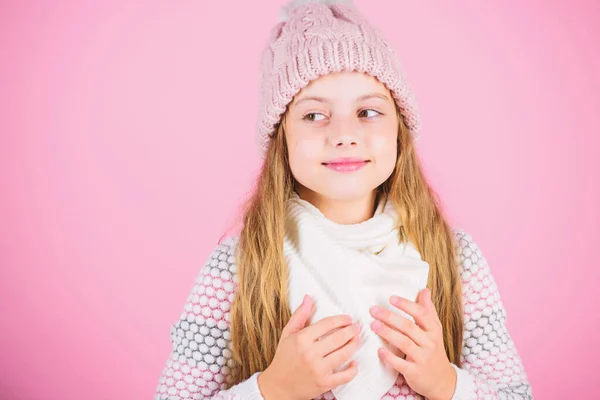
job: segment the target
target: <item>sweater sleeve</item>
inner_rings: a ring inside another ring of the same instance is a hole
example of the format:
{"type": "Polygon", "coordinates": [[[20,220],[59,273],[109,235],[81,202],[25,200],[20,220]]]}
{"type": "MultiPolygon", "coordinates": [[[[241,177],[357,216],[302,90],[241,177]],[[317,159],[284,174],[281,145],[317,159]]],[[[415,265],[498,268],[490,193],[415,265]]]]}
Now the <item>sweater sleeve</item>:
{"type": "Polygon", "coordinates": [[[456,390],[451,400],[508,399],[533,399],[532,391],[519,354],[506,326],[506,311],[500,297],[497,285],[485,258],[480,249],[469,234],[462,230],[456,228],[457,248],[461,266],[460,273],[463,287],[464,327],[463,349],[461,356],[461,368],[451,363],[457,374],[456,390]]]}
{"type": "Polygon", "coordinates": [[[258,373],[225,391],[225,381],[231,366],[232,349],[230,337],[230,308],[235,295],[236,271],[234,252],[237,238],[228,237],[212,251],[211,255],[199,272],[185,303],[180,319],[171,326],[170,335],[172,346],[172,351],[163,368],[155,392],[154,400],[212,399],[217,400],[264,400],[259,389],[257,381],[258,373]]]}

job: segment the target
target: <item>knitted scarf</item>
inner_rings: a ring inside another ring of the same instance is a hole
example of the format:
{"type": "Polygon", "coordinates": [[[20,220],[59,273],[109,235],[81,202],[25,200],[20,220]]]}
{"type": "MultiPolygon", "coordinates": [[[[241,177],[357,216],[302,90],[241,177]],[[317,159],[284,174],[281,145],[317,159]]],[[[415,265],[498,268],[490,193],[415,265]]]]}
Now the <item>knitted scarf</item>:
{"type": "Polygon", "coordinates": [[[383,197],[372,218],[361,223],[345,225],[336,223],[326,218],[320,210],[294,193],[286,206],[284,252],[289,270],[289,304],[292,311],[300,305],[305,294],[309,294],[317,304],[310,325],[328,316],[347,314],[361,324],[360,347],[349,361],[335,371],[343,370],[351,360],[358,360],[358,375],[351,381],[334,389],[333,393],[338,400],[378,400],[385,395],[394,384],[399,373],[383,363],[378,354],[378,348],[385,347],[397,354],[396,349],[371,330],[370,325],[374,319],[369,312],[371,306],[378,305],[398,313],[414,322],[412,317],[389,304],[388,299],[392,294],[415,301],[419,291],[426,287],[429,269],[429,264],[421,259],[419,252],[410,242],[398,243],[397,214],[393,205],[383,197]]]}

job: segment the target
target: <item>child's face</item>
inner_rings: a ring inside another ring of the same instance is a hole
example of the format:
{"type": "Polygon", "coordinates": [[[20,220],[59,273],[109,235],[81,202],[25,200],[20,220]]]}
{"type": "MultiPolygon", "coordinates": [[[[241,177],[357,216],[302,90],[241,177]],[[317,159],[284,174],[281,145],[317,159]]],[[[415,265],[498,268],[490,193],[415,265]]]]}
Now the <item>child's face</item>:
{"type": "Polygon", "coordinates": [[[325,75],[313,81],[296,95],[290,104],[285,121],[285,129],[292,174],[302,187],[326,198],[337,200],[357,200],[368,196],[392,174],[396,162],[398,123],[395,106],[390,93],[383,84],[371,76],[357,72],[342,72],[325,75]],[[336,169],[331,162],[343,157],[350,157],[368,161],[362,167],[352,171],[336,169]]]}

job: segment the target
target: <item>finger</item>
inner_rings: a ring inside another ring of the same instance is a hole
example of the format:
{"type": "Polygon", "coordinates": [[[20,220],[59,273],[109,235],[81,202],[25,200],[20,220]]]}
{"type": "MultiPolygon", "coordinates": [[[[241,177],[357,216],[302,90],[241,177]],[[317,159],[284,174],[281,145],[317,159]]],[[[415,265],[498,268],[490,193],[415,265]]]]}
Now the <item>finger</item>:
{"type": "Polygon", "coordinates": [[[282,339],[288,336],[298,332],[303,329],[304,329],[308,321],[309,321],[315,310],[314,303],[311,297],[305,294],[303,301],[292,314],[288,322],[282,331],[282,339]]]}
{"type": "Polygon", "coordinates": [[[358,364],[356,360],[353,360],[346,369],[339,372],[333,373],[326,377],[326,383],[328,387],[333,388],[337,387],[350,381],[357,375],[358,371],[358,364]]]}
{"type": "Polygon", "coordinates": [[[442,325],[434,303],[431,298],[431,292],[429,288],[426,288],[419,293],[420,297],[419,302],[424,305],[427,310],[429,310],[429,314],[431,315],[435,322],[441,330],[442,325]]]}
{"type": "Polygon", "coordinates": [[[419,346],[424,348],[429,347],[432,345],[431,341],[426,332],[421,329],[418,325],[409,319],[395,312],[374,305],[370,310],[372,316],[404,334],[414,341],[419,346]]]}
{"type": "Polygon", "coordinates": [[[304,329],[303,332],[308,338],[315,341],[326,334],[335,329],[342,328],[352,323],[352,318],[348,315],[336,315],[334,316],[326,317],[311,325],[304,329]]]}
{"type": "Polygon", "coordinates": [[[334,371],[350,359],[354,355],[358,348],[360,343],[360,337],[356,335],[348,342],[342,347],[331,353],[324,358],[325,365],[329,370],[334,371]]]}
{"type": "Polygon", "coordinates": [[[409,337],[380,321],[375,321],[370,325],[374,332],[391,344],[412,358],[412,359],[419,360],[424,350],[413,341],[409,337]]]}
{"type": "Polygon", "coordinates": [[[395,355],[385,348],[379,348],[378,353],[381,359],[395,370],[406,376],[409,372],[409,370],[412,364],[408,361],[395,355]]]}
{"type": "Polygon", "coordinates": [[[322,357],[325,357],[343,346],[357,335],[359,331],[358,325],[354,324],[350,324],[326,336],[318,341],[315,346],[316,353],[322,357]]]}
{"type": "Polygon", "coordinates": [[[397,308],[405,312],[414,318],[416,324],[426,331],[434,331],[439,327],[435,320],[437,318],[437,314],[432,312],[423,305],[398,296],[392,296],[390,299],[390,303],[397,308]]]}

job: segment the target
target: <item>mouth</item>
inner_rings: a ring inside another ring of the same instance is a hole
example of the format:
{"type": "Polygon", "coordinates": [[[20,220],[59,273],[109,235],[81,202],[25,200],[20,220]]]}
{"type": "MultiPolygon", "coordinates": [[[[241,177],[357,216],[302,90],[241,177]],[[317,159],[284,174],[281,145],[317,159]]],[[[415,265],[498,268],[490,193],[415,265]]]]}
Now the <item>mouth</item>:
{"type": "Polygon", "coordinates": [[[351,172],[356,171],[367,165],[371,161],[366,159],[358,158],[340,158],[321,163],[321,164],[335,171],[342,172],[351,172]]]}

